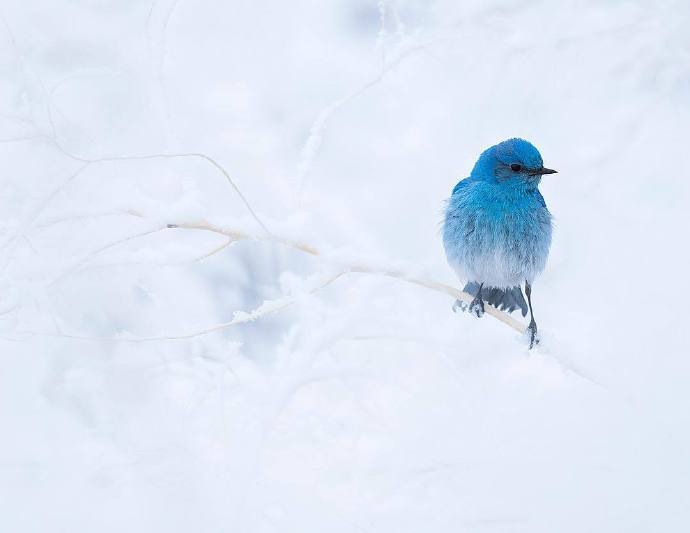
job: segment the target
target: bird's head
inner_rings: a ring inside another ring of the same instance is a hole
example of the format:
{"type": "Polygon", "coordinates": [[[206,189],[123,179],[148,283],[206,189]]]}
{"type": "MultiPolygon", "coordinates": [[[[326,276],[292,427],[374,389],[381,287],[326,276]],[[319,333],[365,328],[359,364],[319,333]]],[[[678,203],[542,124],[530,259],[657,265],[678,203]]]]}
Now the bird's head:
{"type": "Polygon", "coordinates": [[[483,152],[474,167],[471,174],[472,178],[508,184],[523,184],[536,187],[540,181],[542,175],[558,172],[544,167],[542,158],[538,150],[529,142],[519,138],[512,138],[491,147],[483,152]]]}

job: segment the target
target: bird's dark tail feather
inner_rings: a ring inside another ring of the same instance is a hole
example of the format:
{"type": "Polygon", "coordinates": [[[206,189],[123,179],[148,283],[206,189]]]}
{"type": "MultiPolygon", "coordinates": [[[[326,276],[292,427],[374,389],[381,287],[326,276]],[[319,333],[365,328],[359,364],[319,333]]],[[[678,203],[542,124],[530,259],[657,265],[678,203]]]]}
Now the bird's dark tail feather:
{"type": "MultiPolygon", "coordinates": [[[[520,287],[516,286],[511,288],[505,289],[483,286],[481,296],[483,301],[503,311],[510,313],[519,308],[523,317],[527,315],[528,307],[523,295],[520,287]]],[[[480,284],[475,282],[468,282],[462,290],[476,297],[480,284]]]]}

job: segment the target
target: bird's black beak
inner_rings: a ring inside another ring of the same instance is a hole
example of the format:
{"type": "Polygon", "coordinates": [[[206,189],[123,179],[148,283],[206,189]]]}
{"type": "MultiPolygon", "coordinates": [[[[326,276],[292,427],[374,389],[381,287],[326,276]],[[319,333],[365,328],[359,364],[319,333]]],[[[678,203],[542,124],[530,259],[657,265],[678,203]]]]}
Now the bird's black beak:
{"type": "Polygon", "coordinates": [[[543,167],[529,172],[529,175],[533,176],[551,174],[558,173],[556,172],[558,171],[543,167]]]}

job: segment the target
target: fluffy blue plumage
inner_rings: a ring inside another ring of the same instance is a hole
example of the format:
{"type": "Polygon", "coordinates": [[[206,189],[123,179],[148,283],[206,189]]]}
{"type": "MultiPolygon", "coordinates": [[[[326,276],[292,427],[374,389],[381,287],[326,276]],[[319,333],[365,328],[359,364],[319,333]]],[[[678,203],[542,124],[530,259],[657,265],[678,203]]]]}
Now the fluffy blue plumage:
{"type": "Polygon", "coordinates": [[[541,156],[537,149],[525,140],[513,138],[493,146],[482,153],[469,176],[456,185],[447,204],[443,233],[443,241],[448,261],[460,278],[470,282],[469,287],[474,287],[478,296],[486,299],[490,288],[501,289],[506,298],[502,300],[495,291],[493,305],[501,305],[511,311],[520,306],[526,315],[526,308],[519,287],[523,282],[529,286],[546,265],[552,235],[551,216],[538,189],[542,175],[556,172],[544,168],[541,156]],[[516,288],[519,294],[510,294],[516,288]],[[479,287],[484,286],[480,294],[479,287]]]}

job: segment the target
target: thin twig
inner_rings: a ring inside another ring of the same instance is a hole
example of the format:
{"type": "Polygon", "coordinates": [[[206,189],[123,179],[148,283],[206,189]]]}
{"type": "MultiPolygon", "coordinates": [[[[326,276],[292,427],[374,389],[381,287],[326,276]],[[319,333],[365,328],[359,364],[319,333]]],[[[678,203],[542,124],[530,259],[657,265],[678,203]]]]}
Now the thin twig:
{"type": "Polygon", "coordinates": [[[79,259],[67,268],[55,278],[47,284],[48,288],[54,286],[77,271],[92,258],[105,251],[135,239],[151,235],[166,229],[165,225],[146,230],[139,233],[120,238],[98,248],[79,259]]]}
{"type": "Polygon", "coordinates": [[[379,72],[371,79],[352,91],[330,103],[320,111],[310,127],[308,136],[301,149],[296,182],[297,189],[296,191],[298,203],[300,201],[306,186],[306,182],[323,140],[325,128],[334,113],[347,104],[383,81],[389,72],[397,68],[409,58],[420,52],[425,51],[428,46],[427,42],[402,50],[396,58],[389,62],[384,61],[379,72]]]}
{"type": "Polygon", "coordinates": [[[215,168],[224,176],[226,180],[241,200],[245,207],[252,217],[268,236],[272,233],[254,210],[249,202],[232,178],[226,169],[213,158],[203,153],[197,152],[173,153],[164,153],[122,156],[115,156],[91,159],[85,158],[71,153],[66,150],[56,142],[55,144],[59,151],[64,155],[74,160],[79,161],[87,165],[121,161],[130,161],[185,158],[196,158],[204,160],[215,168]]]}

